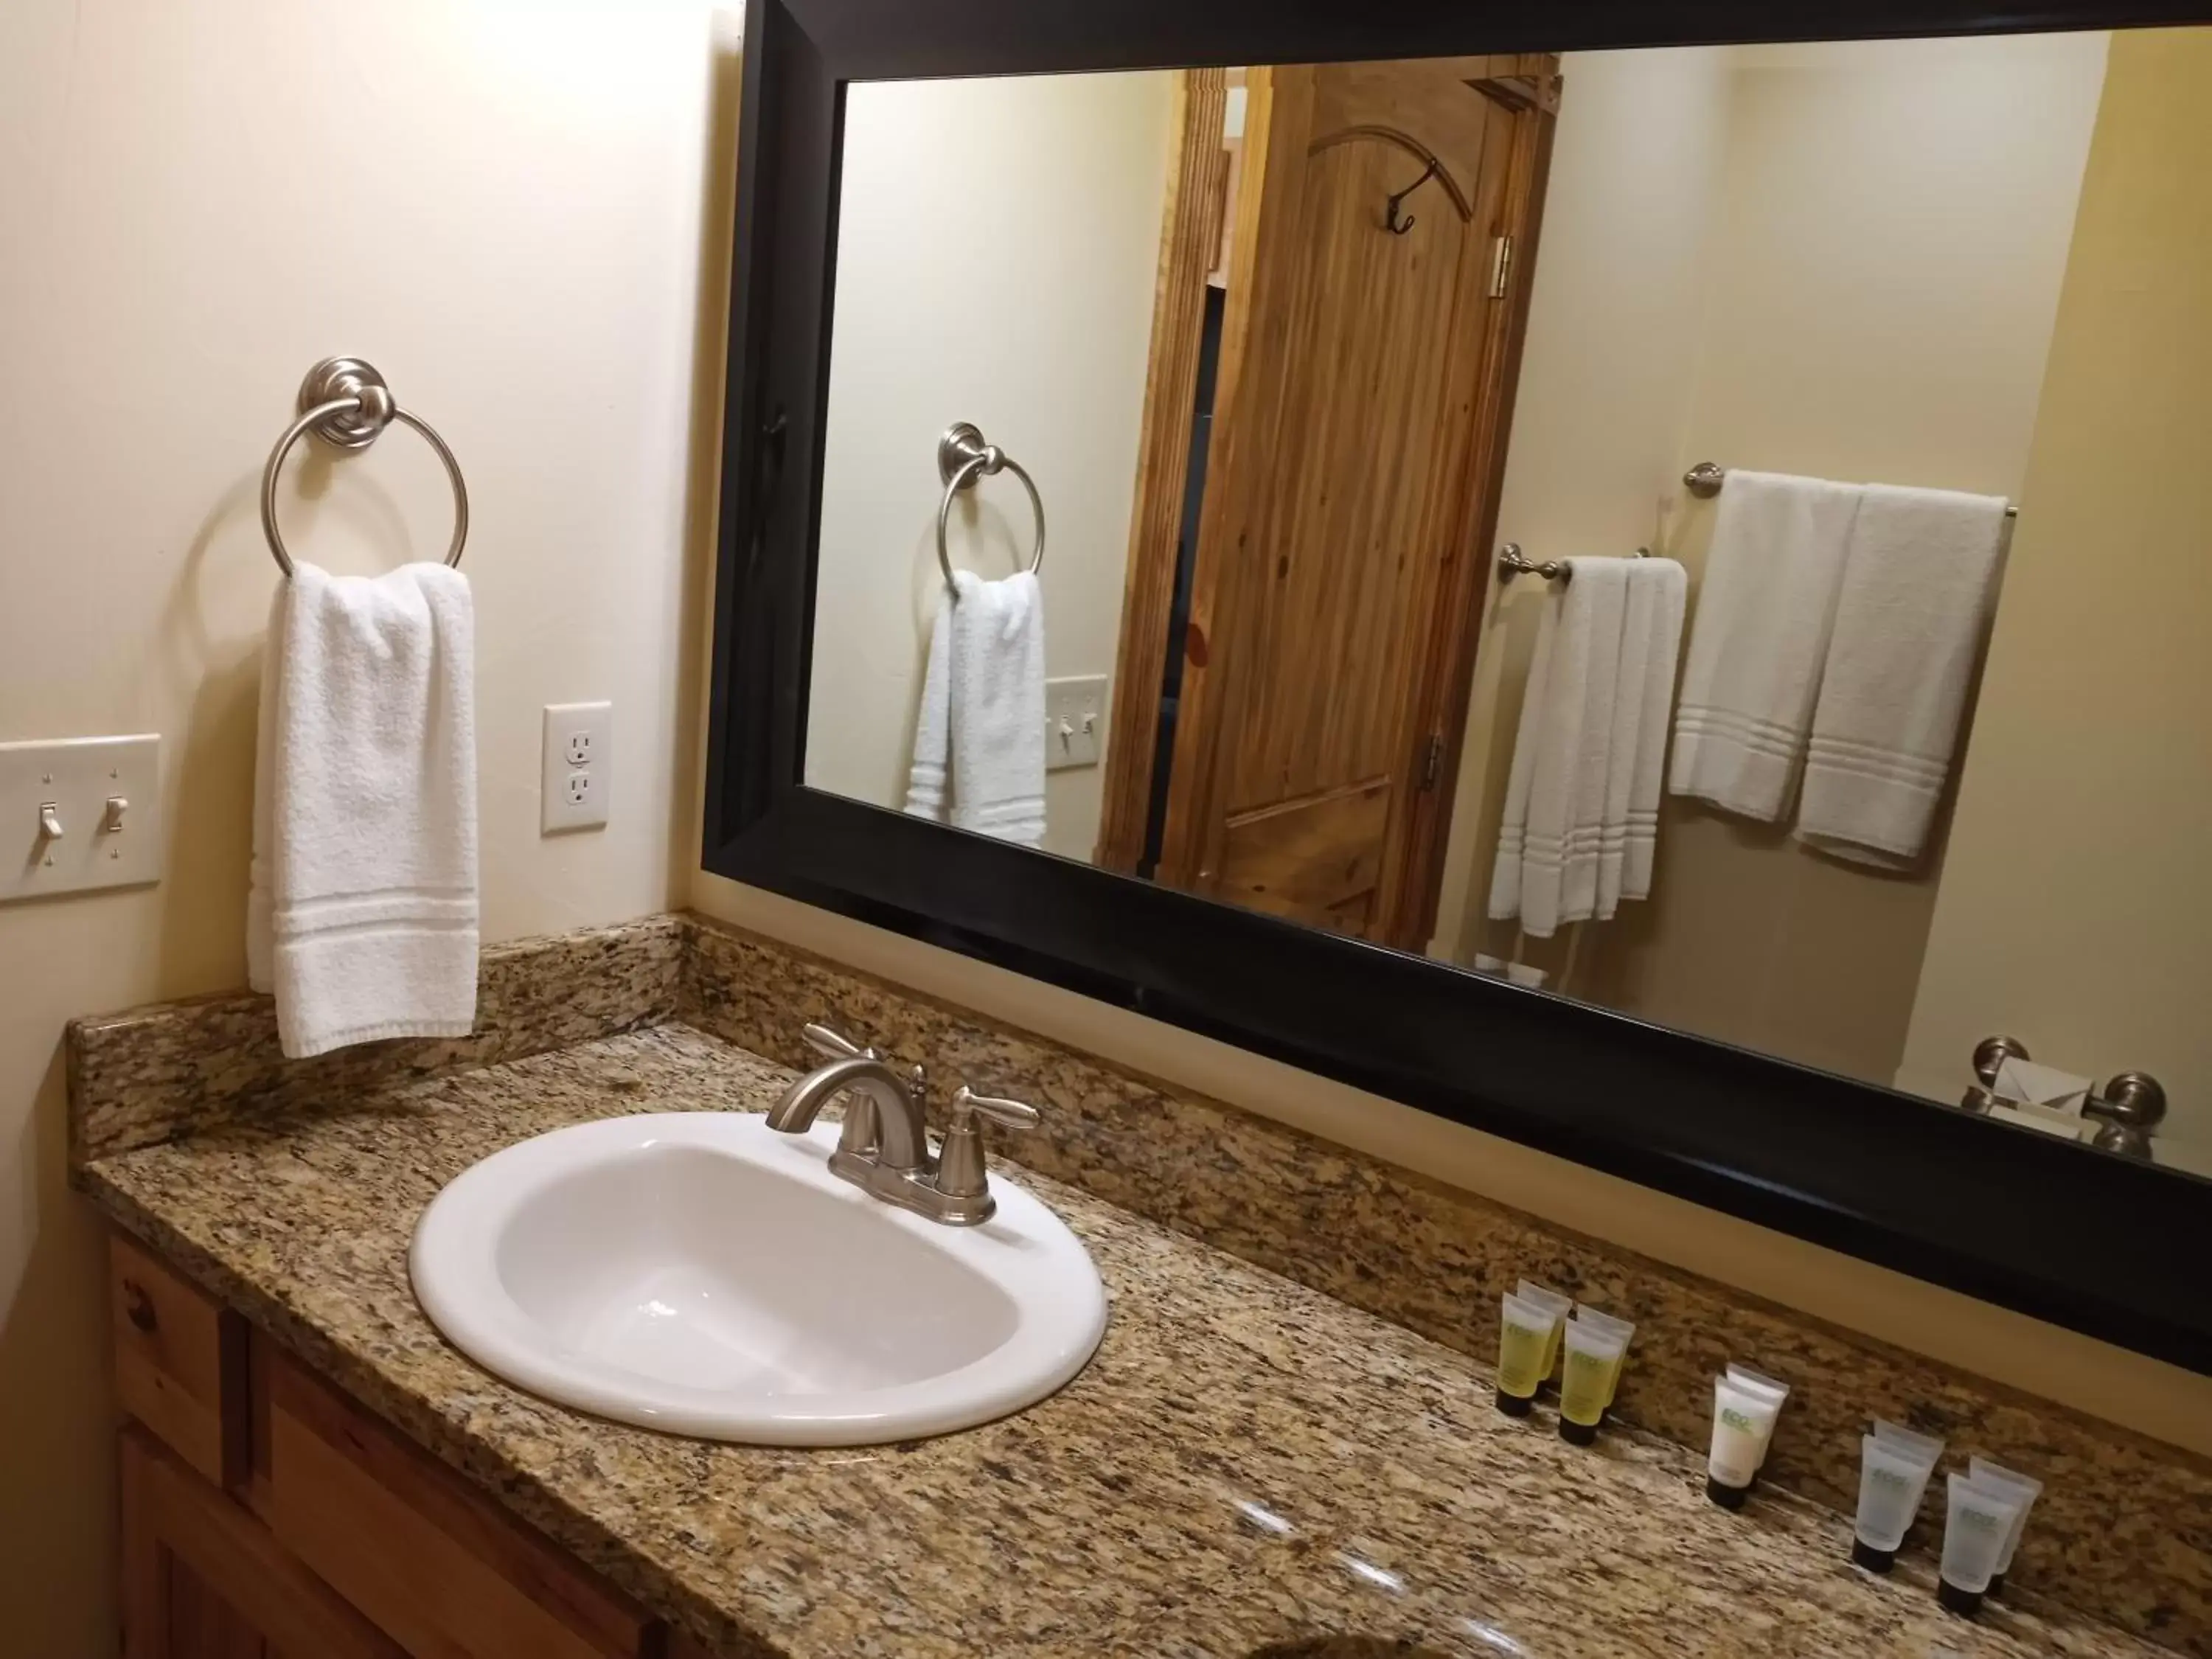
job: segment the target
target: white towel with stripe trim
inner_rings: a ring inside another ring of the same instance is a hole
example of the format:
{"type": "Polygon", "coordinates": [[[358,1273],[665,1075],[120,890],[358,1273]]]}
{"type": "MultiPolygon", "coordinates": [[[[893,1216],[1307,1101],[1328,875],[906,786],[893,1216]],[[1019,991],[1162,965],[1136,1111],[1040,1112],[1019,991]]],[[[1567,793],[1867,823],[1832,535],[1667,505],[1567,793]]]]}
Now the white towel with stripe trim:
{"type": "Polygon", "coordinates": [[[1785,817],[1794,797],[1832,628],[1844,554],[1863,492],[1859,485],[1734,469],[1729,471],[1703,577],[1678,711],[1668,791],[1769,823],[1785,817]]]}
{"type": "Polygon", "coordinates": [[[1833,629],[1811,728],[1796,838],[1837,856],[1886,867],[1909,868],[1920,859],[1948,775],[1972,674],[1995,601],[2006,526],[2004,498],[1943,490],[1868,485],[1849,540],[1833,629]]]}
{"type": "Polygon", "coordinates": [[[1656,860],[1658,814],[1680,645],[1686,611],[1686,577],[1683,566],[1671,559],[1645,558],[1628,562],[1620,672],[1604,821],[1607,835],[1599,868],[1597,919],[1611,918],[1620,901],[1648,898],[1656,860]]]}
{"type": "Polygon", "coordinates": [[[1046,654],[1042,591],[1036,575],[1026,571],[994,582],[956,570],[955,590],[939,592],[919,707],[905,811],[1024,845],[1039,845],[1046,834],[1044,689],[1046,654]]]}
{"type": "Polygon", "coordinates": [[[478,874],[471,598],[465,577],[440,563],[412,563],[376,578],[335,577],[302,561],[273,598],[260,693],[247,927],[249,977],[254,989],[274,994],[283,1054],[301,1059],[362,1042],[393,1037],[466,1036],[473,1027],[478,978],[478,874]]]}
{"type": "MultiPolygon", "coordinates": [[[[1488,914],[1498,921],[1518,917],[1526,933],[1548,938],[1563,924],[1589,919],[1598,913],[1600,870],[1607,840],[1607,818],[1629,561],[1615,558],[1569,558],[1570,580],[1547,592],[1519,722],[1493,871],[1488,914]]],[[[1626,821],[1612,826],[1615,848],[1626,843],[1626,821]]]]}

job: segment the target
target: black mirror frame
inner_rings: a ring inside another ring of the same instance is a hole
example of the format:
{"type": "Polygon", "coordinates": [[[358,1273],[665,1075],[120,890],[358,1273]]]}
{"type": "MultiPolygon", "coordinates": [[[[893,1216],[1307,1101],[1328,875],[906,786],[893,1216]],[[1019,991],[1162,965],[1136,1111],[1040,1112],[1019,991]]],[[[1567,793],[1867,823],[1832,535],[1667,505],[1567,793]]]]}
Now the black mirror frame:
{"type": "Polygon", "coordinates": [[[1316,932],[802,787],[844,85],[851,80],[1407,57],[1447,53],[2109,27],[2205,21],[2208,1],[1819,0],[1773,12],[1748,0],[1415,0],[1377,9],[1294,0],[1096,0],[1074,7],[988,0],[924,8],[907,0],[750,0],[747,9],[718,550],[703,862],[707,869],[1158,1018],[1583,1164],[2192,1370],[2212,1375],[2212,1183],[1423,959],[1316,932]]]}

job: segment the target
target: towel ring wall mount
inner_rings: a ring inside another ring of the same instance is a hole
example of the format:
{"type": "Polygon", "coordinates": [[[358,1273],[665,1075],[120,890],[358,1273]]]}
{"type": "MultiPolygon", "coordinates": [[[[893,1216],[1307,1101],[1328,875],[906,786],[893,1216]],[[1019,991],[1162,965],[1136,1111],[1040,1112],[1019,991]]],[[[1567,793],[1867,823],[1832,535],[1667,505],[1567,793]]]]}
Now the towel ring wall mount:
{"type": "Polygon", "coordinates": [[[313,365],[302,381],[295,401],[298,416],[279,438],[264,470],[260,495],[261,522],[274,558],[288,579],[295,574],[295,565],[283,543],[276,519],[276,484],[283,460],[300,437],[309,432],[335,448],[355,453],[369,447],[394,419],[420,433],[442,462],[453,493],[456,520],[445,564],[458,566],[470,526],[465,483],[455,456],[437,432],[424,421],[396,403],[383,376],[373,365],[355,357],[332,356],[313,365]]]}
{"type": "Polygon", "coordinates": [[[937,449],[938,471],[945,488],[937,519],[937,551],[945,584],[957,592],[947,543],[948,516],[957,494],[973,487],[977,478],[1002,471],[1011,471],[1025,488],[1030,501],[1036,522],[1036,538],[1028,572],[1034,576],[1041,568],[1045,550],[1046,532],[1044,511],[1037,488],[1026,470],[996,446],[988,443],[973,422],[957,422],[941,434],[937,449]]]}

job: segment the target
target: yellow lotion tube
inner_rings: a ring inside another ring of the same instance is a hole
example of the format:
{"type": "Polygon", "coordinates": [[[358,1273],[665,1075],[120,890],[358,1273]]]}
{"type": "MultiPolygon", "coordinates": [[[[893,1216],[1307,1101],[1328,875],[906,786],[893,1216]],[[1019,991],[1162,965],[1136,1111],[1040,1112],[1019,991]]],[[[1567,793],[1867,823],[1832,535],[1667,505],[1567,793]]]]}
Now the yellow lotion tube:
{"type": "Polygon", "coordinates": [[[1595,1322],[1577,1318],[1566,1325],[1559,1433],[1571,1443],[1586,1446],[1595,1441],[1600,1420],[1609,1401],[1625,1351],[1626,1339],[1595,1322]]]}
{"type": "Polygon", "coordinates": [[[1510,1293],[1503,1297],[1499,1354],[1496,1376],[1496,1403],[1499,1410],[1515,1417],[1528,1415],[1543,1375],[1559,1322],[1557,1314],[1510,1293]]]}
{"type": "Polygon", "coordinates": [[[1619,1352],[1614,1356],[1603,1405],[1609,1409],[1616,1395],[1620,1374],[1625,1365],[1626,1352],[1636,1328],[1636,1324],[1577,1303],[1575,1315],[1577,1322],[1587,1322],[1595,1329],[1619,1339],[1619,1352]]]}
{"type": "Polygon", "coordinates": [[[1575,1304],[1572,1298],[1534,1282],[1524,1279],[1518,1281],[1515,1294],[1518,1298],[1553,1313],[1559,1322],[1554,1325],[1552,1340],[1543,1368],[1540,1384],[1549,1382],[1557,1375],[1565,1323],[1575,1304]]]}

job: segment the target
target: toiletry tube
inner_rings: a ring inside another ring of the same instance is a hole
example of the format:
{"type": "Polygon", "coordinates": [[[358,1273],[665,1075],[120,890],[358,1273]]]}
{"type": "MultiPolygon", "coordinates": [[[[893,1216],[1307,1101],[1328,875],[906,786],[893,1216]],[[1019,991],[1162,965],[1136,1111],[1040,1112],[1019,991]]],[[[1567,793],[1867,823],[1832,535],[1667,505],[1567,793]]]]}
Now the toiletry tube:
{"type": "Polygon", "coordinates": [[[1523,1416],[1529,1413],[1559,1321],[1557,1314],[1510,1293],[1503,1297],[1499,1356],[1496,1375],[1498,1409],[1510,1415],[1523,1416]]]}
{"type": "Polygon", "coordinates": [[[2029,1511],[2042,1489],[2042,1483],[1976,1455],[1970,1459],[1969,1475],[1970,1480],[2014,1498],[2020,1507],[1986,1590],[1988,1594],[2001,1595],[2029,1511]]]}
{"type": "MultiPolygon", "coordinates": [[[[1767,1395],[1773,1399],[1778,1416],[1790,1391],[1789,1385],[1741,1364],[1730,1363],[1724,1374],[1739,1386],[1767,1395]]],[[[1762,1468],[1771,1443],[1771,1430],[1761,1448],[1759,1462],[1762,1468]]]]}
{"type": "Polygon", "coordinates": [[[1557,1373],[1562,1343],[1564,1324],[1574,1305],[1573,1298],[1528,1279],[1518,1280],[1515,1293],[1520,1299],[1552,1312],[1558,1320],[1542,1369],[1541,1382],[1549,1382],[1557,1373]]]}
{"type": "Polygon", "coordinates": [[[1752,1391],[1723,1375],[1715,1376],[1715,1409],[1706,1492],[1710,1499],[1725,1508],[1740,1510],[1756,1472],[1778,1407],[1770,1394],[1752,1391]]]}
{"type": "Polygon", "coordinates": [[[1580,1446],[1593,1443],[1625,1351],[1625,1339],[1594,1322],[1577,1318],[1567,1322],[1564,1340],[1565,1355],[1561,1386],[1559,1431],[1561,1437],[1580,1446]]]}
{"type": "Polygon", "coordinates": [[[1953,1472],[1948,1478],[1948,1510],[1936,1598],[1946,1609],[1972,1618],[1977,1612],[2021,1507],[2009,1494],[1975,1483],[1971,1476],[1953,1472]]]}
{"type": "Polygon", "coordinates": [[[1920,1462],[1917,1451],[1869,1434],[1863,1436],[1862,1476],[1851,1554],[1853,1563],[1871,1571],[1887,1574],[1893,1566],[1895,1554],[1917,1510],[1935,1463],[1920,1462]]]}
{"type": "Polygon", "coordinates": [[[1941,1438],[1927,1435],[1885,1419],[1874,1419],[1871,1425],[1874,1437],[1903,1448],[1917,1458],[1931,1465],[1940,1462],[1946,1443],[1941,1438]]]}
{"type": "Polygon", "coordinates": [[[1636,1328],[1634,1323],[1581,1304],[1576,1305],[1576,1318],[1579,1321],[1588,1321],[1600,1330],[1619,1336],[1621,1354],[1615,1360],[1607,1386],[1605,1404],[1609,1409],[1617,1393],[1620,1376],[1625,1364],[1625,1356],[1636,1328]]]}

